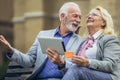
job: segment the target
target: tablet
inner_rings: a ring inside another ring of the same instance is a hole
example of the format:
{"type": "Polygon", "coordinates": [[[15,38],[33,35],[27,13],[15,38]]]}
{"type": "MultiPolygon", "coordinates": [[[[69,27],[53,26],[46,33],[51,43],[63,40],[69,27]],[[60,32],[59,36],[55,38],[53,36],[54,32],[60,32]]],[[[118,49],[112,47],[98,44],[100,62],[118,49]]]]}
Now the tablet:
{"type": "Polygon", "coordinates": [[[38,39],[40,43],[41,49],[43,53],[46,53],[46,49],[49,48],[56,50],[60,55],[63,55],[66,50],[63,42],[62,38],[48,37],[39,37],[38,39]]]}

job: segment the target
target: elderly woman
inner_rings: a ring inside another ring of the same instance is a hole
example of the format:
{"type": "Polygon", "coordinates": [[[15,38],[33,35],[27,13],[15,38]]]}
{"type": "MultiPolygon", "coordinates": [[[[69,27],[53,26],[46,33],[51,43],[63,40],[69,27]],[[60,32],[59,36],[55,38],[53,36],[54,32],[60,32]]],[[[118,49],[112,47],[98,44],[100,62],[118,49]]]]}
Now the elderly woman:
{"type": "Polygon", "coordinates": [[[109,13],[103,8],[99,6],[91,10],[87,16],[87,17],[86,21],[89,34],[89,38],[84,42],[79,50],[77,55],[72,58],[73,63],[75,63],[75,65],[74,65],[70,68],[69,69],[65,75],[62,80],[120,80],[120,43],[116,37],[114,33],[113,22],[111,17],[109,13]],[[91,37],[92,37],[92,39],[88,39],[91,37]]]}

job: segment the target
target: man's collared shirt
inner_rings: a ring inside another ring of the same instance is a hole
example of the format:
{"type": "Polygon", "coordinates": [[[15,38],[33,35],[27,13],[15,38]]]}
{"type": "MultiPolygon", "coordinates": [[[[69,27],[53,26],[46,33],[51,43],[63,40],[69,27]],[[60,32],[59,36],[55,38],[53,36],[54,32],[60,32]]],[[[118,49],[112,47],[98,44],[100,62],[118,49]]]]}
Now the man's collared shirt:
{"type": "MultiPolygon", "coordinates": [[[[58,66],[50,61],[50,59],[47,59],[47,60],[42,70],[42,72],[41,70],[39,74],[38,75],[38,79],[42,79],[53,78],[62,78],[63,77],[63,73],[59,71],[61,70],[58,69],[58,66]]],[[[54,36],[54,37],[61,38],[62,38],[65,46],[67,45],[68,41],[69,41],[71,36],[72,36],[73,32],[71,32],[65,35],[61,35],[59,31],[59,28],[57,28],[55,33],[54,36]]]]}

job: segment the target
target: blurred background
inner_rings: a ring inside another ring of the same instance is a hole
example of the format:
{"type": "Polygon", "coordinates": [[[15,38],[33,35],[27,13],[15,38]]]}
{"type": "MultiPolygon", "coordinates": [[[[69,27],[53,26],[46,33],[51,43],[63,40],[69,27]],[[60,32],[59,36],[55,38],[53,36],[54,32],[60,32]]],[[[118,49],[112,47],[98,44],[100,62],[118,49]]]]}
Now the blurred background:
{"type": "MultiPolygon", "coordinates": [[[[0,35],[4,35],[5,38],[9,41],[12,46],[25,53],[27,52],[34,41],[35,38],[39,31],[43,30],[52,29],[58,26],[59,26],[59,20],[58,13],[59,9],[63,3],[68,2],[70,1],[75,2],[79,5],[82,11],[82,19],[80,33],[79,33],[82,37],[86,38],[87,33],[86,30],[85,20],[86,16],[90,10],[98,5],[99,5],[107,9],[108,11],[112,16],[114,22],[114,26],[116,34],[117,34],[119,39],[120,39],[120,21],[119,15],[120,11],[119,7],[120,3],[120,0],[0,0],[0,35]]],[[[0,43],[0,80],[2,80],[5,74],[7,67],[7,65],[9,61],[6,57],[4,47],[3,49],[0,43]]]]}

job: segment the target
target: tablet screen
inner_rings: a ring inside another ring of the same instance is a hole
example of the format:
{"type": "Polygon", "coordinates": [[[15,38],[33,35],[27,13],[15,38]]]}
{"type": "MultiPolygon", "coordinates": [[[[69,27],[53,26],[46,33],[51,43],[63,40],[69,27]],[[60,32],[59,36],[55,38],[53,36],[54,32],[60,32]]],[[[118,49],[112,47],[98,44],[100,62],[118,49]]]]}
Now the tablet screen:
{"type": "Polygon", "coordinates": [[[46,53],[46,49],[49,48],[56,50],[60,55],[63,55],[66,50],[63,42],[62,38],[48,37],[39,37],[38,39],[40,43],[41,48],[43,53],[46,53]]]}

